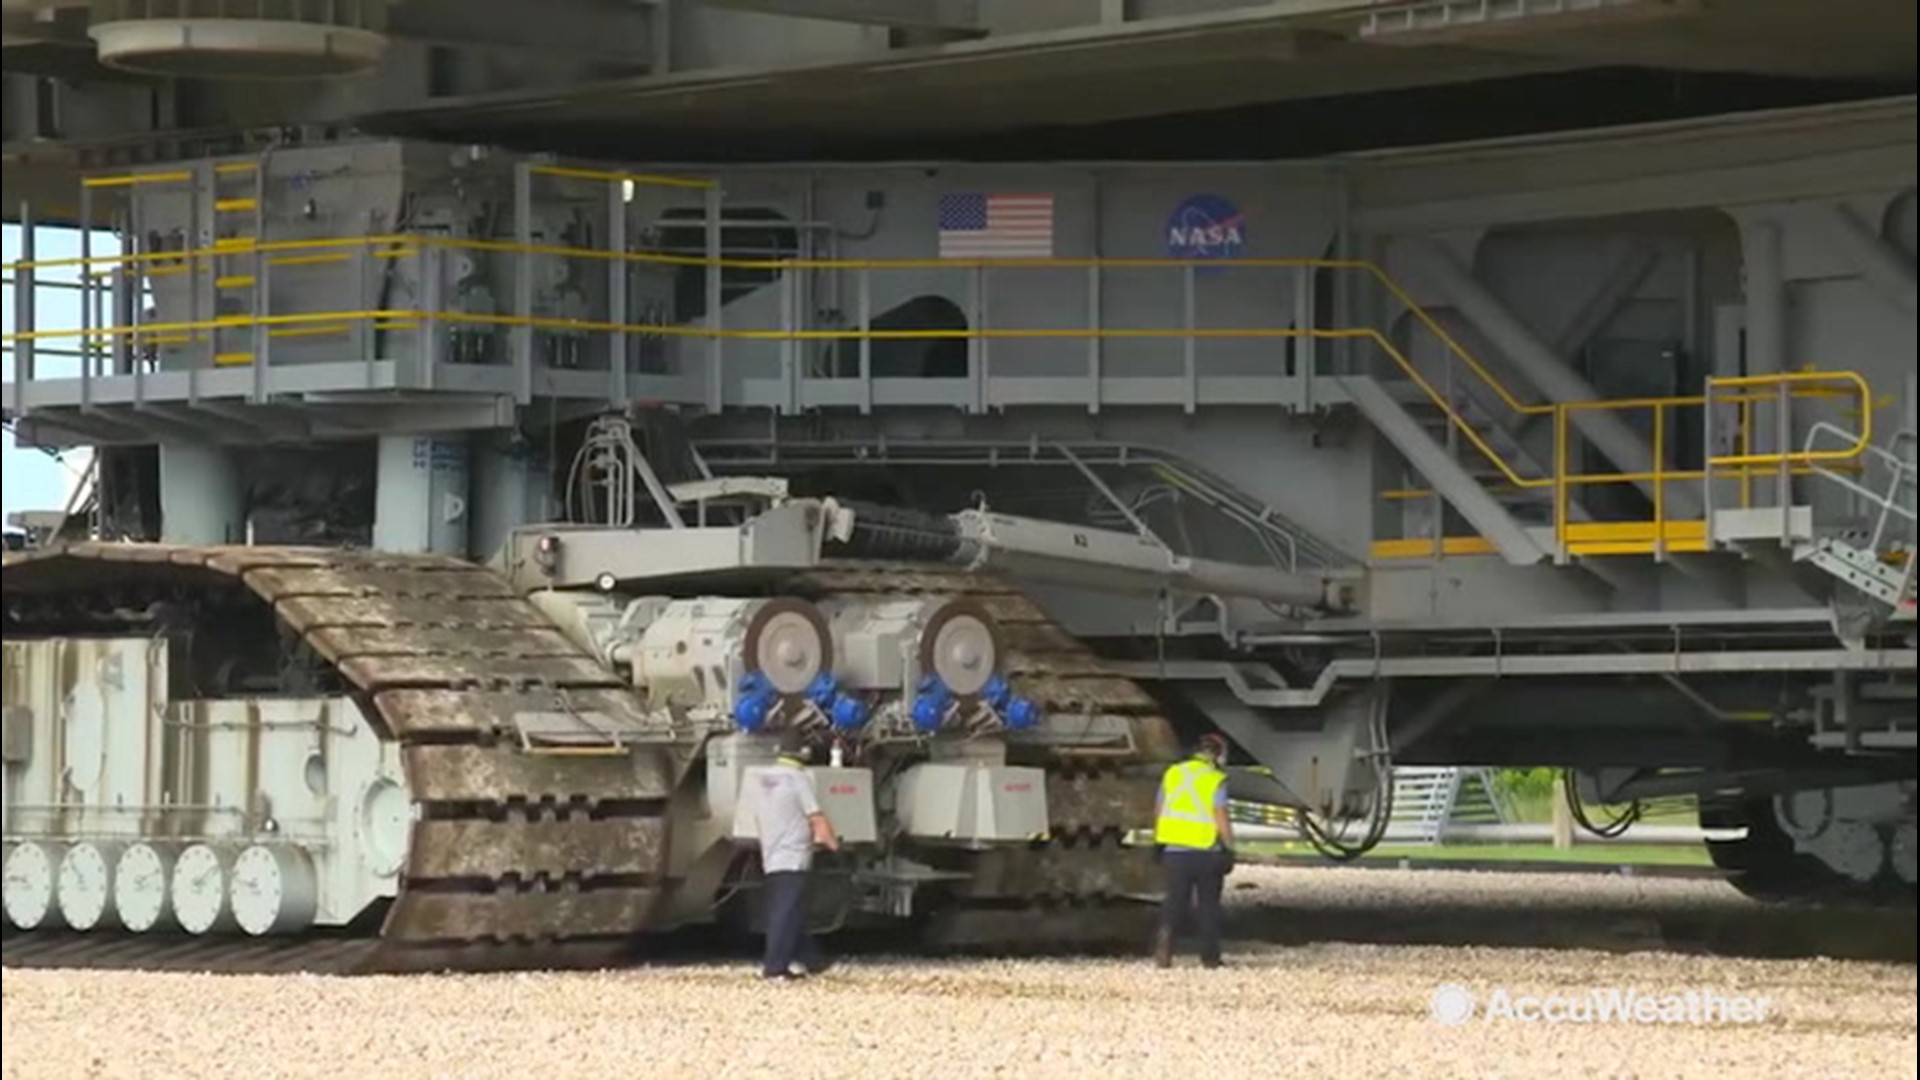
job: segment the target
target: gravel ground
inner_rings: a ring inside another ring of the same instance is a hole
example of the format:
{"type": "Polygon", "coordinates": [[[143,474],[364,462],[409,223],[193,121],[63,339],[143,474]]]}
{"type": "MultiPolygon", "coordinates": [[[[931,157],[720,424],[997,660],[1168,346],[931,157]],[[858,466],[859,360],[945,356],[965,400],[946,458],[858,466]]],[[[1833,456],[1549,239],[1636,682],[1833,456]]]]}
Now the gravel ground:
{"type": "MultiPolygon", "coordinates": [[[[375,1072],[384,1080],[412,1077],[715,1076],[1159,1077],[1198,1066],[1213,1075],[1537,1076],[1565,1070],[1600,1076],[1915,1076],[1917,984],[1913,965],[1506,948],[1359,944],[1278,945],[1243,941],[1230,950],[1228,970],[1157,972],[1139,961],[1049,959],[1025,961],[858,958],[805,985],[763,985],[746,962],[701,962],[600,974],[348,979],[7,970],[0,980],[0,1065],[6,1077],[336,1077],[375,1072]],[[1755,1023],[1538,1023],[1486,1018],[1484,1006],[1501,989],[1516,994],[1582,993],[1599,987],[1662,996],[1697,990],[1768,998],[1769,1015],[1755,1023]],[[1455,1027],[1436,1022],[1431,1004],[1440,985],[1457,984],[1476,1000],[1476,1015],[1455,1027]]],[[[1501,875],[1321,871],[1248,867],[1235,876],[1236,919],[1342,895],[1360,918],[1403,910],[1407,890],[1464,896],[1511,909],[1584,910],[1601,888],[1623,907],[1725,903],[1718,883],[1501,875]]]]}

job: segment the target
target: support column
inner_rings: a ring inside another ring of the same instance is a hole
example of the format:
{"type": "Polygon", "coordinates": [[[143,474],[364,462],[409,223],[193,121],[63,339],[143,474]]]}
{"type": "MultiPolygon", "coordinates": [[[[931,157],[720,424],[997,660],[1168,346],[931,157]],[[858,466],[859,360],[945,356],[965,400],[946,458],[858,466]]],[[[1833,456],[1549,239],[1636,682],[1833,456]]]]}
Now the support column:
{"type": "Polygon", "coordinates": [[[1746,327],[1746,374],[1751,375],[1773,375],[1785,370],[1784,275],[1780,231],[1777,223],[1770,220],[1750,220],[1743,226],[1743,268],[1746,327]]]}
{"type": "MultiPolygon", "coordinates": [[[[1468,269],[1450,250],[1424,237],[1407,237],[1408,245],[1431,271],[1433,279],[1451,303],[1491,341],[1550,402],[1598,401],[1598,392],[1476,280],[1468,269]]],[[[1570,411],[1569,422],[1624,473],[1644,473],[1653,471],[1652,447],[1616,410],[1584,409],[1570,411]]],[[[1667,485],[1668,517],[1677,518],[1698,517],[1703,506],[1695,488],[1677,483],[1667,485]]],[[[1651,494],[1653,484],[1647,482],[1635,485],[1651,494]]]]}
{"type": "Polygon", "coordinates": [[[160,443],[158,451],[162,543],[193,545],[243,544],[247,541],[246,491],[232,450],[207,444],[176,441],[160,443]]]}
{"type": "MultiPolygon", "coordinates": [[[[1780,225],[1772,219],[1748,219],[1742,223],[1742,256],[1745,323],[1745,375],[1752,376],[1776,375],[1786,370],[1785,279],[1780,225]]],[[[1752,405],[1749,448],[1753,454],[1780,452],[1778,404],[1757,402],[1752,405]]],[[[1792,502],[1792,492],[1777,490],[1782,485],[1791,486],[1791,477],[1779,477],[1771,481],[1762,473],[1754,489],[1758,493],[1771,491],[1783,502],[1792,502]]]]}
{"type": "Polygon", "coordinates": [[[476,436],[473,445],[472,470],[472,518],[469,552],[477,560],[486,561],[503,549],[511,530],[550,519],[545,506],[550,477],[545,467],[522,447],[501,436],[476,436]]]}
{"type": "Polygon", "coordinates": [[[384,435],[379,437],[375,519],[373,545],[377,551],[398,553],[439,553],[465,558],[469,548],[469,446],[465,432],[428,435],[384,435]]]}

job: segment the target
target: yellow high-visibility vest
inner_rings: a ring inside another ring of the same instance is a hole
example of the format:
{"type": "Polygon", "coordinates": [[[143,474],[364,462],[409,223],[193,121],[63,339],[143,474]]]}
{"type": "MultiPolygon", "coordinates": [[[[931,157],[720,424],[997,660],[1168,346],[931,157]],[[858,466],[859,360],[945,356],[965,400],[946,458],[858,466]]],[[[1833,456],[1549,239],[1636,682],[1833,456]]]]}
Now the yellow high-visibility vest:
{"type": "Polygon", "coordinates": [[[1227,775],[1205,760],[1196,757],[1172,766],[1165,772],[1161,786],[1160,809],[1155,828],[1155,842],[1162,845],[1206,850],[1214,847],[1219,837],[1214,811],[1215,798],[1227,775]]]}

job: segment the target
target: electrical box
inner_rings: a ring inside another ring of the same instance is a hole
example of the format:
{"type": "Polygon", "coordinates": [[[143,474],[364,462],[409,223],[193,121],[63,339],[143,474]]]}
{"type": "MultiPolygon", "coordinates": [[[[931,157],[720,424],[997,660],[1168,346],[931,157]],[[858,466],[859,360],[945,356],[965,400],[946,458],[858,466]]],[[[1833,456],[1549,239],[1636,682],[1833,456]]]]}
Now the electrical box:
{"type": "MultiPolygon", "coordinates": [[[[863,768],[810,767],[804,770],[813,778],[819,808],[829,819],[842,844],[872,844],[878,840],[873,777],[871,770],[863,768]]],[[[753,801],[758,789],[757,778],[769,769],[765,766],[755,766],[744,769],[734,807],[732,836],[737,840],[758,840],[758,834],[753,801]]]]}
{"type": "Polygon", "coordinates": [[[902,775],[898,788],[897,805],[901,827],[907,835],[920,840],[943,840],[965,845],[1027,843],[1047,837],[1050,828],[1044,770],[1033,768],[971,763],[932,763],[913,766],[902,775]]]}
{"type": "Polygon", "coordinates": [[[9,764],[25,764],[31,759],[33,711],[28,706],[6,706],[0,717],[0,759],[9,764]]]}

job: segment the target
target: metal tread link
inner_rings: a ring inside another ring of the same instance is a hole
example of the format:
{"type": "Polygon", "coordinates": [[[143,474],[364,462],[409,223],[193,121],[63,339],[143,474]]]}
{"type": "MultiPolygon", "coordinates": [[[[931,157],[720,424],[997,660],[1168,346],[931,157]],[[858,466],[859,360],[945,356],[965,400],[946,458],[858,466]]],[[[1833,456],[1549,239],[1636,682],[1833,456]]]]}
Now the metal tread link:
{"type": "Polygon", "coordinates": [[[28,584],[34,563],[64,560],[172,565],[237,578],[372,705],[385,738],[400,743],[415,815],[401,885],[371,951],[336,950],[358,971],[465,970],[598,964],[624,951],[632,935],[648,926],[663,889],[671,772],[663,756],[645,749],[602,756],[548,756],[522,751],[510,735],[514,713],[532,711],[580,715],[584,727],[643,734],[648,720],[620,678],[567,642],[535,608],[492,572],[452,558],[288,548],[78,544],[8,560],[9,586],[28,584]]]}

